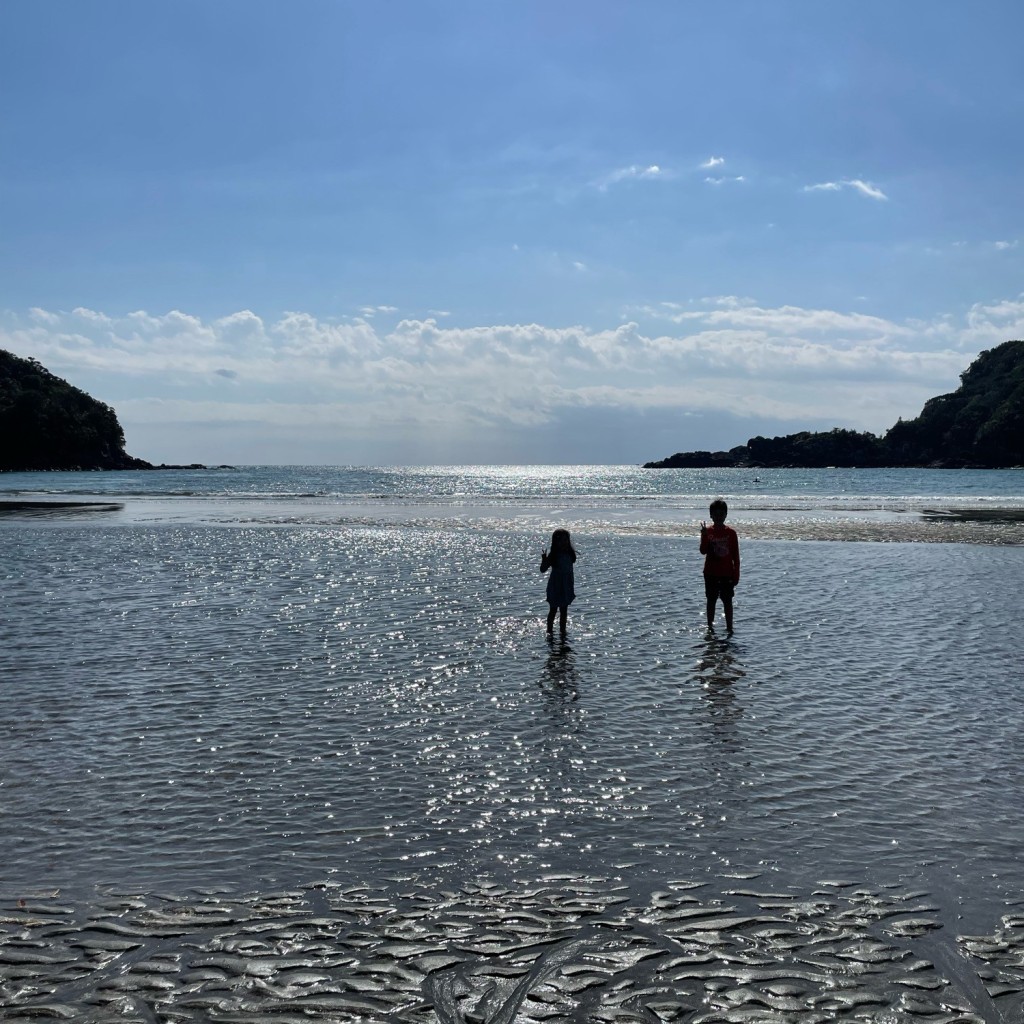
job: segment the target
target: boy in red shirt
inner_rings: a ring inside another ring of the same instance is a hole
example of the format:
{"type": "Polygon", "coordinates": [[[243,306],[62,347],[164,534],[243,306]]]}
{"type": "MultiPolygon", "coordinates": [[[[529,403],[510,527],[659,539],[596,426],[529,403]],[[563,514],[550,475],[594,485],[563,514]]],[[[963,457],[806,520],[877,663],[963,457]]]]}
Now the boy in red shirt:
{"type": "Polygon", "coordinates": [[[724,525],[728,512],[727,502],[717,498],[708,508],[714,524],[710,528],[702,521],[700,539],[700,553],[707,555],[703,571],[707,604],[707,623],[709,628],[713,628],[717,599],[721,598],[725,615],[727,631],[730,635],[733,631],[733,608],[732,601],[734,589],[740,579],[740,559],[738,537],[733,529],[724,525]]]}

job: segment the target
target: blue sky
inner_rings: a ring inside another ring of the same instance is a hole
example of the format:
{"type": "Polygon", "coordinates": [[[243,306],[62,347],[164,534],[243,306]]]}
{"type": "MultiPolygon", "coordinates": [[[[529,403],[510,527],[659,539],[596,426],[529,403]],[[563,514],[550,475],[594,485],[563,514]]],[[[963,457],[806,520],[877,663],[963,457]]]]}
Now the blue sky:
{"type": "Polygon", "coordinates": [[[148,2],[5,0],[0,15],[0,347],[34,358],[117,409],[133,453],[155,461],[371,463],[458,462],[638,462],[686,449],[731,447],[753,436],[840,425],[881,431],[946,390],[980,350],[1024,334],[1023,5],[1007,2],[654,2],[243,0],[148,2]]]}

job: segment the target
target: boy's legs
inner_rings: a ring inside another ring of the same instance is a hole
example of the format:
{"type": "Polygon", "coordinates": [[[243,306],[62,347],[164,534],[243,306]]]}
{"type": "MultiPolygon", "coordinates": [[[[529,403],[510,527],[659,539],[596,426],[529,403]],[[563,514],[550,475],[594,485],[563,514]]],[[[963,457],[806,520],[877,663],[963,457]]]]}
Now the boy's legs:
{"type": "Polygon", "coordinates": [[[718,590],[717,581],[713,577],[705,576],[704,580],[706,599],[706,622],[709,629],[713,628],[718,594],[718,590]]]}
{"type": "Polygon", "coordinates": [[[722,579],[720,582],[720,594],[722,601],[726,622],[727,632],[731,634],[733,631],[733,597],[735,584],[732,579],[722,579]]]}

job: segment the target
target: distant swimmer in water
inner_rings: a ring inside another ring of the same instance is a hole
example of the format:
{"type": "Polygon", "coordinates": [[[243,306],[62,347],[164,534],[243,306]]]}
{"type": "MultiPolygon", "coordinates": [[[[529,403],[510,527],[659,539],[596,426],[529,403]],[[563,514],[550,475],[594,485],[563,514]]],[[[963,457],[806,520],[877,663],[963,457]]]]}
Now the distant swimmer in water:
{"type": "Polygon", "coordinates": [[[707,626],[713,628],[717,600],[721,597],[728,634],[733,633],[733,592],[740,579],[740,556],[737,533],[731,528],[724,525],[729,510],[727,504],[723,499],[717,499],[711,503],[709,510],[713,523],[710,528],[702,520],[700,538],[700,553],[706,556],[703,571],[707,604],[707,626]]]}
{"type": "Polygon", "coordinates": [[[546,626],[548,635],[552,635],[555,615],[558,611],[561,636],[566,636],[568,606],[575,598],[573,565],[578,557],[572,545],[569,531],[565,529],[555,529],[552,535],[550,550],[542,550],[542,558],[539,571],[543,573],[550,570],[546,593],[549,609],[546,626]]]}

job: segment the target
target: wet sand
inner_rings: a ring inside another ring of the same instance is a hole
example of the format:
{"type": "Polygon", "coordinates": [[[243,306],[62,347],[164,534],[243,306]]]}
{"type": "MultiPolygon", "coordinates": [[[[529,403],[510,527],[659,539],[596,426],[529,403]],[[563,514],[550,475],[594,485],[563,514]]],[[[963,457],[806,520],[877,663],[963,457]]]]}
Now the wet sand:
{"type": "Polygon", "coordinates": [[[119,503],[96,501],[60,501],[44,500],[40,501],[18,500],[0,500],[0,517],[29,518],[44,516],[56,517],[67,516],[80,516],[84,513],[108,513],[117,512],[123,509],[123,504],[119,503]]]}
{"type": "MultiPolygon", "coordinates": [[[[93,515],[100,524],[144,526],[178,524],[191,526],[369,528],[383,525],[418,529],[502,532],[510,530],[548,532],[561,521],[569,520],[578,532],[688,538],[696,536],[706,511],[689,506],[648,508],[642,501],[617,509],[576,500],[561,507],[545,499],[500,509],[470,500],[440,507],[438,503],[403,502],[373,503],[327,499],[281,499],[255,501],[245,497],[150,497],[111,502],[92,496],[82,500],[0,500],[0,521],[45,519],[54,525],[73,524],[93,515]]],[[[767,540],[1008,545],[1024,545],[1024,509],[1017,507],[930,507],[900,506],[759,508],[755,501],[739,509],[729,520],[748,539],[767,540]]]]}
{"type": "Polygon", "coordinates": [[[934,939],[942,925],[930,895],[893,886],[869,889],[849,880],[823,880],[808,893],[772,887],[767,878],[745,876],[715,880],[672,880],[643,899],[613,878],[555,875],[528,884],[466,883],[456,891],[425,891],[410,874],[386,891],[326,882],[238,897],[218,891],[107,893],[90,907],[79,907],[50,892],[0,897],[0,1000],[5,1020],[279,1021],[414,1022],[606,1021],[779,1022],[810,1024],[838,1020],[963,1023],[1019,1020],[1024,1009],[1024,914],[1007,915],[993,934],[934,939]]]}

